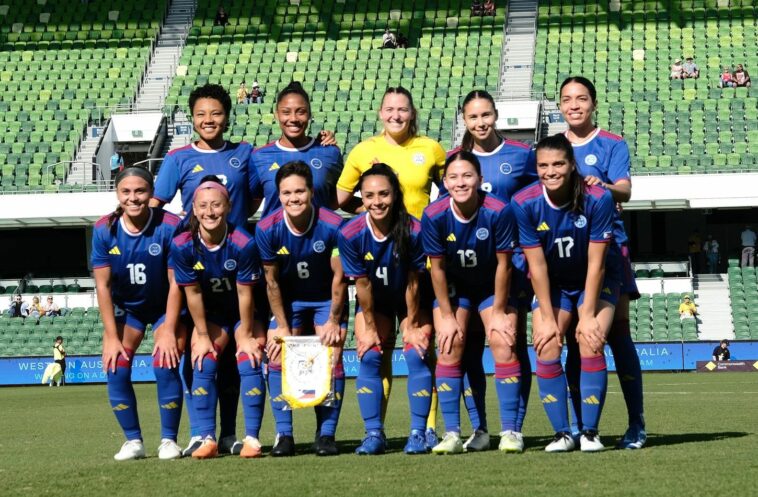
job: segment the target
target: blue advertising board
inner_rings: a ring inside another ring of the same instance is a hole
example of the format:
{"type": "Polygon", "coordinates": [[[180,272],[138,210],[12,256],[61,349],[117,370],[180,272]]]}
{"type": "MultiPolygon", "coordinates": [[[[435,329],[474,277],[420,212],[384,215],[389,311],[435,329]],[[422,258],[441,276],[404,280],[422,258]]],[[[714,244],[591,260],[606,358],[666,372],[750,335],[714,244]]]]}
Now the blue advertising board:
{"type": "MultiPolygon", "coordinates": [[[[696,369],[696,361],[710,360],[712,351],[718,342],[670,342],[666,343],[636,343],[642,371],[684,371],[696,369]]],[[[45,369],[50,362],[50,358],[32,357],[0,358],[0,385],[28,385],[40,383],[45,369]]],[[[66,382],[70,384],[91,383],[104,383],[106,379],[100,356],[69,356],[67,360],[66,382]]],[[[155,382],[151,355],[136,355],[133,363],[132,374],[133,380],[137,382],[155,382]]],[[[758,342],[732,342],[730,348],[732,360],[758,359],[758,342]]],[[[355,350],[344,351],[343,360],[346,377],[356,377],[359,369],[359,361],[355,350]]],[[[394,376],[407,376],[408,369],[401,349],[395,349],[392,354],[393,372],[394,376]]],[[[484,371],[488,374],[494,373],[494,363],[490,350],[486,349],[483,356],[484,371]]],[[[611,351],[607,346],[605,350],[609,371],[615,371],[615,362],[611,351]]],[[[535,370],[535,352],[530,348],[529,353],[532,370],[535,370]]],[[[566,352],[564,347],[563,359],[565,360],[566,352]]]]}

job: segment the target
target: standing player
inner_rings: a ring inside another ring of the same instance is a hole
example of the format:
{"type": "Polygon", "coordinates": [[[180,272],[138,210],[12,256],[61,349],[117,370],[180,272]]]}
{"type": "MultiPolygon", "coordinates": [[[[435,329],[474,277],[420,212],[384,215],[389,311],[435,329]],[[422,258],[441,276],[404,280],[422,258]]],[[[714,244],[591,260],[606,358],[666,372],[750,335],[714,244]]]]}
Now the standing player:
{"type": "Polygon", "coordinates": [[[345,385],[342,352],[347,325],[342,323],[347,289],[337,247],[337,235],[343,219],[330,209],[313,206],[313,178],[310,167],[299,161],[285,164],[278,170],[275,179],[281,207],[259,222],[256,228],[257,239],[266,277],[268,300],[274,318],[269,325],[268,360],[269,388],[277,435],[271,456],[293,456],[295,451],[291,413],[282,397],[282,375],[280,357],[281,347],[274,338],[301,334],[312,326],[324,345],[335,347],[337,360],[333,370],[333,375],[336,401],[332,406],[323,405],[315,407],[317,418],[317,436],[314,446],[316,456],[338,455],[335,437],[345,385]]]}
{"type": "Polygon", "coordinates": [[[216,415],[217,393],[216,386],[217,358],[230,343],[229,334],[235,334],[237,363],[241,382],[246,434],[239,456],[246,458],[261,457],[261,445],[258,439],[265,401],[265,384],[262,372],[263,350],[265,346],[265,331],[253,325],[254,300],[251,286],[261,277],[254,238],[243,229],[227,222],[230,211],[230,199],[228,191],[215,176],[206,176],[196,189],[188,230],[180,234],[173,240],[171,257],[176,273],[176,283],[184,289],[188,308],[194,323],[191,360],[194,369],[192,386],[193,408],[202,445],[192,453],[192,458],[203,459],[216,457],[218,450],[216,439],[216,415]]]}
{"type": "Polygon", "coordinates": [[[383,350],[391,350],[395,340],[395,321],[399,321],[405,345],[404,355],[408,368],[408,396],[411,413],[411,432],[404,450],[407,454],[422,454],[428,451],[425,436],[425,428],[431,404],[432,378],[427,353],[432,332],[430,301],[422,301],[419,285],[419,275],[425,272],[425,255],[422,246],[419,221],[408,214],[403,203],[403,193],[396,174],[387,164],[377,163],[362,174],[358,186],[366,213],[358,215],[340,230],[339,241],[340,257],[347,276],[355,279],[357,295],[355,330],[360,367],[356,385],[357,396],[367,435],[355,452],[361,455],[383,454],[386,448],[381,409],[383,396],[381,366],[383,350]]]}
{"type": "MultiPolygon", "coordinates": [[[[155,192],[150,206],[160,207],[171,201],[177,192],[181,193],[182,206],[185,213],[191,213],[194,193],[197,187],[207,175],[216,175],[228,190],[232,207],[228,219],[231,224],[243,228],[256,207],[254,195],[259,185],[258,177],[249,164],[253,146],[245,142],[235,143],[225,141],[223,134],[228,128],[232,102],[226,90],[220,85],[208,84],[194,89],[189,97],[189,106],[195,131],[199,139],[195,142],[170,152],[166,155],[157,178],[155,192]]],[[[233,343],[228,352],[219,359],[218,384],[221,422],[219,451],[238,454],[242,447],[235,435],[240,382],[233,354],[235,348],[233,343]]],[[[193,418],[191,393],[192,370],[185,364],[183,375],[186,383],[185,398],[190,416],[191,441],[184,452],[185,456],[191,455],[202,443],[193,418]]]]}
{"type": "MultiPolygon", "coordinates": [[[[616,203],[628,202],[631,197],[630,159],[628,147],[623,138],[596,127],[592,120],[593,113],[597,105],[596,89],[588,79],[579,76],[568,78],[562,83],[560,93],[560,109],[569,127],[565,134],[572,144],[578,169],[588,185],[598,185],[610,191],[616,203]]],[[[638,449],[644,446],[646,439],[643,404],[643,385],[639,358],[629,331],[629,301],[640,297],[636,284],[629,254],[628,239],[619,210],[614,217],[614,241],[618,246],[623,258],[623,277],[620,295],[607,343],[613,352],[617,373],[627,406],[629,425],[625,434],[618,443],[619,448],[638,449]]],[[[578,378],[578,368],[573,360],[574,368],[568,367],[569,383],[575,385],[578,378]]]]}
{"type": "Polygon", "coordinates": [[[114,181],[119,205],[114,212],[100,219],[94,226],[91,258],[99,306],[104,328],[102,362],[106,371],[110,404],[127,440],[114,458],[119,461],[143,458],[145,454],[131,374],[133,356],[143,338],[147,325],[152,324],[155,336],[154,366],[160,410],[162,439],[158,452],[159,459],[173,459],[181,457],[181,450],[176,442],[182,407],[182,385],[177,366],[186,340],[186,329],[179,320],[181,295],[173,280],[173,272],[168,263],[170,242],[180,218],[164,211],[147,207],[153,191],[153,177],[145,168],[129,167],[118,173],[114,181]]]}
{"type": "MultiPolygon", "coordinates": [[[[466,129],[460,146],[449,153],[450,156],[460,150],[471,151],[481,163],[483,182],[481,189],[509,202],[514,193],[537,179],[534,153],[529,145],[502,137],[496,128],[498,114],[493,97],[484,90],[473,90],[465,97],[461,108],[466,129]]],[[[486,378],[482,363],[485,341],[484,331],[475,314],[469,326],[469,333],[463,359],[464,375],[464,399],[474,431],[464,445],[465,451],[479,451],[488,449],[491,444],[487,426],[485,405],[486,389],[486,378]]],[[[507,434],[511,451],[519,452],[523,451],[523,437],[521,433],[531,387],[531,368],[526,340],[526,323],[532,296],[531,286],[528,281],[525,261],[522,250],[517,247],[513,255],[513,297],[517,299],[517,350],[521,367],[521,387],[519,413],[514,432],[507,434]]]]}
{"type": "Polygon", "coordinates": [[[576,333],[581,359],[581,412],[584,425],[580,440],[582,451],[591,452],[603,450],[598,433],[598,426],[607,387],[606,363],[603,348],[612,320],[618,294],[620,259],[612,243],[612,222],[614,214],[614,203],[610,193],[598,186],[586,186],[576,167],[571,144],[562,134],[542,139],[537,146],[537,169],[540,181],[522,190],[513,196],[512,206],[519,225],[520,242],[526,256],[536,298],[533,307],[533,342],[537,357],[537,376],[541,401],[556,433],[552,442],[544,449],[548,452],[563,452],[573,450],[575,443],[569,431],[566,378],[560,360],[563,340],[575,312],[578,316],[576,333]]]}
{"type": "MultiPolygon", "coordinates": [[[[418,118],[411,94],[405,87],[388,87],[384,93],[378,114],[383,126],[382,133],[356,145],[347,157],[345,166],[337,184],[337,196],[341,209],[352,212],[361,212],[363,207],[359,199],[353,196],[361,174],[378,162],[387,164],[397,173],[403,190],[406,209],[410,215],[420,219],[425,207],[429,204],[432,183],[440,183],[446,154],[439,143],[427,137],[418,134],[418,118]]],[[[384,386],[383,414],[390,394],[392,378],[391,353],[383,354],[382,375],[384,386]]],[[[437,437],[434,430],[436,423],[436,392],[433,392],[430,415],[427,425],[428,446],[437,445],[437,437]]],[[[431,293],[429,278],[425,276],[421,282],[422,289],[431,293]]]]}
{"type": "Polygon", "coordinates": [[[467,327],[470,314],[478,311],[484,325],[496,367],[496,382],[503,433],[500,449],[509,450],[505,432],[513,432],[518,414],[521,369],[516,352],[516,308],[508,300],[511,278],[511,253],[515,245],[515,224],[506,204],[497,198],[479,190],[482,181],[480,165],[475,155],[465,151],[460,151],[447,158],[444,170],[444,184],[450,195],[437,200],[425,209],[422,221],[422,234],[425,252],[431,259],[431,276],[435,297],[433,316],[438,344],[438,360],[436,370],[436,384],[446,428],[445,438],[431,450],[438,454],[451,454],[463,452],[463,446],[460,436],[460,400],[463,382],[462,358],[467,336],[467,327]]]}
{"type": "Polygon", "coordinates": [[[341,153],[338,147],[333,145],[324,145],[319,139],[308,136],[307,132],[311,119],[310,98],[299,82],[292,82],[278,93],[276,100],[275,115],[283,135],[279,139],[255,150],[251,157],[251,164],[260,180],[260,186],[256,196],[265,199],[261,218],[265,217],[281,206],[276,191],[275,176],[281,166],[291,161],[303,161],[311,167],[314,183],[314,205],[333,209],[338,207],[335,186],[343,167],[341,153]]]}

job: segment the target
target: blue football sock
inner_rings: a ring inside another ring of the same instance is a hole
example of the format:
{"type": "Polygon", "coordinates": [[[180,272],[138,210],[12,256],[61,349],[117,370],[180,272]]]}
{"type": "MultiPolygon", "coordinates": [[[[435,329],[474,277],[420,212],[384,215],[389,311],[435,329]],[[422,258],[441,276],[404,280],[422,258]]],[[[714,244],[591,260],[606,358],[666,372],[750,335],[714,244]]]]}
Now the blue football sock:
{"type": "Polygon", "coordinates": [[[196,416],[193,409],[192,394],[192,388],[193,372],[191,360],[191,352],[188,348],[183,355],[180,362],[179,368],[181,372],[181,377],[183,386],[184,400],[184,404],[186,408],[189,422],[190,438],[195,437],[200,435],[197,425],[196,416]]]}
{"type": "Polygon", "coordinates": [[[550,422],[555,432],[569,432],[569,425],[567,407],[567,392],[566,377],[560,362],[560,358],[553,361],[543,361],[537,360],[537,377],[540,397],[544,408],[550,422]]]}
{"type": "Polygon", "coordinates": [[[463,384],[464,392],[464,402],[473,429],[487,431],[487,423],[485,402],[487,382],[482,360],[485,343],[483,329],[480,333],[470,334],[467,338],[462,361],[464,372],[463,384]]]}
{"type": "Polygon", "coordinates": [[[463,383],[463,374],[460,362],[452,365],[442,365],[438,363],[436,367],[436,383],[440,407],[442,412],[446,431],[460,433],[460,400],[463,383]]]}
{"type": "Polygon", "coordinates": [[[578,342],[570,338],[567,342],[567,354],[565,368],[566,379],[568,386],[568,394],[570,418],[570,427],[572,433],[579,433],[583,428],[583,424],[581,414],[580,372],[580,356],[578,342]]]}
{"type": "Polygon", "coordinates": [[[519,337],[516,352],[520,365],[521,371],[518,414],[516,421],[516,432],[522,432],[530,395],[532,382],[532,370],[529,356],[528,347],[526,343],[526,337],[519,337]]]}
{"type": "Polygon", "coordinates": [[[517,431],[517,422],[521,388],[520,383],[521,370],[519,361],[508,363],[495,363],[495,378],[496,388],[499,404],[501,427],[502,431],[510,430],[517,431]]]}
{"type": "MultiPolygon", "coordinates": [[[[107,379],[108,393],[110,404],[119,424],[121,427],[127,440],[141,440],[142,436],[138,417],[136,397],[134,391],[131,378],[132,368],[131,360],[121,356],[118,357],[115,374],[109,369],[107,373],[107,379]]],[[[133,351],[126,349],[127,354],[133,358],[133,351]]]]}
{"type": "Polygon", "coordinates": [[[259,439],[260,428],[262,423],[265,400],[266,388],[261,366],[254,368],[250,362],[248,355],[243,353],[237,358],[237,365],[241,382],[241,395],[245,425],[245,434],[259,439]]]}
{"type": "Polygon", "coordinates": [[[404,352],[405,361],[408,369],[407,392],[409,401],[411,424],[411,430],[417,430],[424,431],[427,424],[427,420],[431,406],[433,384],[432,373],[428,364],[424,358],[420,357],[417,351],[411,346],[406,345],[404,352]]]}
{"type": "Polygon", "coordinates": [[[382,356],[378,347],[374,347],[366,352],[360,360],[359,372],[356,381],[356,390],[358,402],[366,430],[378,430],[382,429],[381,411],[383,391],[383,385],[380,370],[381,366],[382,356]]]}
{"type": "Polygon", "coordinates": [[[582,404],[582,411],[583,429],[597,431],[607,389],[607,374],[605,356],[601,354],[593,357],[581,357],[581,377],[580,384],[582,404]]]}
{"type": "Polygon", "coordinates": [[[630,425],[637,424],[644,427],[643,383],[639,357],[629,331],[629,320],[614,321],[609,334],[608,342],[614,357],[616,369],[626,404],[630,425]]]}
{"type": "Polygon", "coordinates": [[[236,343],[230,334],[230,341],[223,352],[218,355],[218,370],[216,384],[218,394],[219,410],[220,438],[231,436],[236,437],[236,424],[240,394],[240,378],[237,366],[235,354],[236,350],[236,343]]]}
{"type": "Polygon", "coordinates": [[[178,368],[159,367],[159,358],[155,358],[153,365],[154,372],[156,379],[157,394],[161,423],[161,438],[166,439],[177,440],[178,430],[181,418],[183,399],[183,391],[182,382],[178,368]]]}
{"type": "MultiPolygon", "coordinates": [[[[328,406],[322,405],[316,406],[317,416],[320,420],[320,424],[319,431],[321,436],[335,436],[342,405],[342,400],[344,396],[345,382],[345,378],[343,365],[340,359],[333,369],[333,380],[335,399],[332,405],[328,406]]],[[[380,404],[381,402],[381,387],[380,389],[380,404]]]]}
{"type": "Polygon", "coordinates": [[[268,388],[272,412],[275,422],[277,434],[293,436],[292,412],[287,403],[282,397],[282,376],[281,365],[273,365],[269,363],[268,370],[268,388]]]}
{"type": "Polygon", "coordinates": [[[192,392],[194,412],[197,420],[198,432],[200,436],[216,438],[216,407],[218,396],[216,384],[217,364],[217,360],[209,353],[202,359],[202,372],[197,366],[194,370],[192,392]]]}

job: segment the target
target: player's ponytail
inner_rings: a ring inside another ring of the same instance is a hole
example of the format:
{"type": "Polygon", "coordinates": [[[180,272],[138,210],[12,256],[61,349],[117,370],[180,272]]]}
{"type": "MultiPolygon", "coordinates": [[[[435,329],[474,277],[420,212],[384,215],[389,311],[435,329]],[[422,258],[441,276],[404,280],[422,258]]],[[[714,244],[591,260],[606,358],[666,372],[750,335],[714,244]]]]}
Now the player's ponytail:
{"type": "MultiPolygon", "coordinates": [[[[116,175],[114,182],[115,189],[118,190],[119,183],[126,178],[134,176],[141,178],[148,183],[151,195],[154,189],[154,182],[152,174],[145,168],[137,166],[130,166],[125,168],[116,175]]],[[[123,208],[120,205],[109,215],[107,224],[108,228],[113,230],[117,222],[124,212],[123,208]]]]}
{"type": "Polygon", "coordinates": [[[536,152],[543,150],[554,150],[563,152],[568,164],[572,166],[572,172],[570,173],[569,182],[571,194],[570,205],[570,210],[578,214],[582,213],[584,208],[584,202],[585,182],[578,170],[572,145],[566,136],[562,134],[556,134],[551,136],[546,137],[539,141],[535,148],[536,152]]]}
{"type": "Polygon", "coordinates": [[[357,188],[360,192],[363,183],[366,178],[373,175],[382,176],[388,180],[393,191],[393,203],[390,210],[390,221],[392,226],[389,237],[393,242],[393,252],[395,265],[406,259],[410,251],[410,239],[411,217],[408,213],[404,203],[403,193],[397,175],[389,165],[382,163],[376,163],[361,175],[357,188]]]}
{"type": "MultiPolygon", "coordinates": [[[[491,94],[484,90],[473,90],[466,95],[461,104],[461,114],[465,116],[466,107],[472,100],[479,99],[483,99],[489,101],[497,119],[497,110],[494,99],[491,94]]],[[[466,127],[460,148],[467,151],[473,151],[474,140],[473,136],[466,127]]],[[[500,139],[501,137],[496,128],[495,133],[500,139]]]]}

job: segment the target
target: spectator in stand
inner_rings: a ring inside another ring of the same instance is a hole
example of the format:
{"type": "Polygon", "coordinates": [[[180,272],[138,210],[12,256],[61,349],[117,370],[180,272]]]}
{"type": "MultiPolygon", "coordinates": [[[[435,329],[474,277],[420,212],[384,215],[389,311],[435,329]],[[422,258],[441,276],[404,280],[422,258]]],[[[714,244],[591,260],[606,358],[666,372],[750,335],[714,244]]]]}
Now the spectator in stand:
{"type": "Polygon", "coordinates": [[[734,87],[735,85],[734,77],[731,71],[729,66],[724,66],[723,71],[720,77],[719,87],[723,88],[728,87],[734,87]]]}
{"type": "Polygon", "coordinates": [[[52,296],[47,296],[47,303],[43,306],[44,316],[60,316],[61,312],[60,307],[54,303],[54,300],[52,296]]]}
{"type": "Polygon", "coordinates": [[[122,156],[115,149],[114,152],[110,159],[110,164],[111,176],[114,177],[119,171],[123,170],[124,166],[124,161],[122,156]]]}
{"type": "Polygon", "coordinates": [[[245,82],[241,82],[236,94],[237,102],[237,104],[243,104],[248,103],[248,91],[246,87],[245,82]]]}
{"type": "Polygon", "coordinates": [[[709,234],[706,240],[703,245],[703,252],[705,255],[708,266],[708,273],[714,274],[718,272],[719,258],[719,244],[717,240],[713,239],[713,236],[709,234]]]}
{"type": "Polygon", "coordinates": [[[219,6],[214,20],[214,25],[219,26],[226,26],[229,21],[229,17],[222,6],[219,6]]]}
{"type": "Polygon", "coordinates": [[[676,59],[671,67],[671,73],[670,75],[671,79],[683,79],[684,75],[683,74],[683,67],[681,63],[681,59],[676,59]]]}
{"type": "Polygon", "coordinates": [[[408,38],[403,34],[399,32],[398,31],[396,42],[396,48],[401,48],[403,49],[408,48],[408,44],[409,42],[408,38]]]}
{"type": "Polygon", "coordinates": [[[32,303],[29,307],[28,311],[28,315],[38,320],[44,313],[43,309],[40,303],[39,297],[34,295],[32,303]]]}
{"type": "Polygon", "coordinates": [[[755,248],[757,237],[756,233],[747,224],[744,231],[741,234],[741,243],[742,247],[741,260],[741,267],[754,266],[755,248]]]}
{"type": "Polygon", "coordinates": [[[481,0],[474,0],[472,1],[471,10],[471,15],[474,16],[482,16],[483,14],[483,4],[481,0]]]}
{"type": "Polygon", "coordinates": [[[684,79],[695,79],[699,77],[699,70],[698,66],[694,62],[692,56],[688,56],[685,62],[682,66],[683,72],[682,70],[682,75],[684,79]]]}
{"type": "Polygon", "coordinates": [[[391,32],[387,27],[382,37],[382,48],[389,49],[393,49],[397,48],[397,40],[395,34],[391,32]]]}
{"type": "Polygon", "coordinates": [[[701,253],[702,241],[699,232],[699,230],[695,229],[688,239],[688,254],[693,275],[701,273],[701,261],[702,251],[701,253]]]}
{"type": "Polygon", "coordinates": [[[495,16],[496,12],[496,8],[495,5],[494,0],[485,0],[483,7],[483,11],[482,15],[487,16],[495,16]]]}
{"type": "Polygon", "coordinates": [[[248,103],[255,103],[262,104],[264,95],[259,86],[258,81],[253,81],[252,88],[248,95],[248,103]]]}
{"type": "Polygon", "coordinates": [[[691,300],[689,295],[684,295],[683,301],[680,305],[678,310],[680,316],[680,320],[689,319],[694,319],[697,314],[696,306],[691,300]]]}
{"type": "MultiPolygon", "coordinates": [[[[61,374],[57,382],[57,386],[60,387],[63,383],[65,386],[66,357],[66,353],[65,349],[63,345],[63,340],[62,336],[57,336],[53,348],[54,362],[60,366],[61,370],[61,374]]],[[[51,377],[50,382],[51,388],[53,379],[51,377]]]]}
{"type": "Polygon", "coordinates": [[[751,85],[750,77],[747,71],[745,71],[742,64],[737,64],[735,71],[733,74],[734,83],[736,87],[750,87],[751,85]]]}
{"type": "Polygon", "coordinates": [[[712,360],[717,361],[730,361],[730,352],[728,348],[729,344],[728,340],[724,339],[720,342],[719,346],[715,347],[712,353],[712,360]]]}
{"type": "Polygon", "coordinates": [[[22,300],[22,296],[19,294],[17,294],[14,299],[11,303],[8,309],[8,313],[9,317],[19,317],[26,318],[29,314],[29,307],[27,303],[22,300]]]}

